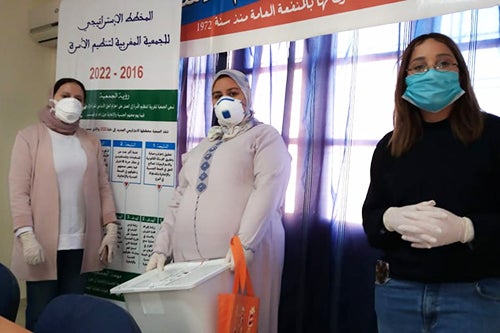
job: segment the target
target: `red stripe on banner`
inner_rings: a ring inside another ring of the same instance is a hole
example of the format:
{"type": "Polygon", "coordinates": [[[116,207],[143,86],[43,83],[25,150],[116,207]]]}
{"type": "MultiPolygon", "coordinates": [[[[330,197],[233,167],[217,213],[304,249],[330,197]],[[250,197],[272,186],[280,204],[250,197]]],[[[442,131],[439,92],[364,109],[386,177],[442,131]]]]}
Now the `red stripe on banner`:
{"type": "Polygon", "coordinates": [[[181,26],[181,41],[185,41],[205,38],[275,26],[285,24],[326,16],[348,12],[366,8],[400,2],[405,0],[295,0],[276,1],[272,0],[261,0],[261,1],[233,10],[215,15],[199,21],[181,26]]]}

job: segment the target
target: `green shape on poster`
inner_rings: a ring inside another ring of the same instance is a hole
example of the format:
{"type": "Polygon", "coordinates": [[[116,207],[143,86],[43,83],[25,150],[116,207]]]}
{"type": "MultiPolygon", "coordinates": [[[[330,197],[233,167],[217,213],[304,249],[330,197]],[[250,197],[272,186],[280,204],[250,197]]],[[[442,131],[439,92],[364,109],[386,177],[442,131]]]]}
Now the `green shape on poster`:
{"type": "Polygon", "coordinates": [[[82,119],[99,120],[121,120],[144,121],[169,121],[173,122],[177,121],[177,104],[178,90],[87,90],[86,106],[82,114],[82,119]]]}
{"type": "Polygon", "coordinates": [[[87,273],[87,283],[85,293],[100,297],[112,299],[120,301],[124,301],[123,295],[110,294],[109,290],[141,274],[107,269],[97,272],[87,273]]]}

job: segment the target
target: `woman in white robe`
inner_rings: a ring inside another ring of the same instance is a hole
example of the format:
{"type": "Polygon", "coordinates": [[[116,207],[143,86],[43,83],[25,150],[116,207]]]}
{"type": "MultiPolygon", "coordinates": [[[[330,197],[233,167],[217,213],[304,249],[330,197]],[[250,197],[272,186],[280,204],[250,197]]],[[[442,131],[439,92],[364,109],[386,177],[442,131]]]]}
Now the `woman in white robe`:
{"type": "Polygon", "coordinates": [[[182,156],[182,166],[178,178],[178,185],[156,239],[152,256],[148,264],[147,271],[156,268],[162,269],[168,257],[175,262],[195,261],[225,257],[232,260],[228,252],[230,240],[233,235],[239,235],[244,248],[255,293],[260,298],[259,333],[276,333],[278,326],[278,312],[284,256],[284,231],[282,220],[285,193],[289,178],[291,158],[279,132],[272,126],[258,122],[253,116],[251,105],[251,92],[247,77],[241,72],[234,70],[222,70],[216,74],[212,88],[212,100],[220,126],[212,127],[208,136],[196,147],[182,156]]]}

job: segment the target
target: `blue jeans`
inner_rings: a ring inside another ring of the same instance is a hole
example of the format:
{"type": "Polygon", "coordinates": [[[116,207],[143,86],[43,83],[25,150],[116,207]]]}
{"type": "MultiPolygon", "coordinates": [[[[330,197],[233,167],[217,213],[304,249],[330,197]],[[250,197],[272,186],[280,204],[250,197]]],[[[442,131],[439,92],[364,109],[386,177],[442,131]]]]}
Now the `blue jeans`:
{"type": "Polygon", "coordinates": [[[83,294],[85,289],[86,280],[86,276],[80,274],[83,255],[83,250],[66,250],[57,252],[57,280],[31,281],[26,281],[27,305],[25,314],[26,318],[26,323],[25,327],[29,330],[34,331],[37,320],[47,304],[56,297],[63,294],[83,294]]]}
{"type": "Polygon", "coordinates": [[[500,332],[500,278],[481,280],[469,283],[432,283],[428,284],[410,281],[390,279],[382,284],[375,283],[375,306],[379,333],[487,333],[500,332]]]}

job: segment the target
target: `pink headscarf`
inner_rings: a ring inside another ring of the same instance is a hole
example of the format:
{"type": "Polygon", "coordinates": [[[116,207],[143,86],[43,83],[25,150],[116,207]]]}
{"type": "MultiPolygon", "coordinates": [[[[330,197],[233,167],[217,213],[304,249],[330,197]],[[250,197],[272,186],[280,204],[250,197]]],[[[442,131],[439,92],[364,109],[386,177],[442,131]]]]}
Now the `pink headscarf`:
{"type": "Polygon", "coordinates": [[[74,123],[70,124],[63,122],[56,117],[52,111],[53,106],[47,104],[39,113],[39,117],[40,121],[46,125],[50,129],[58,133],[65,135],[71,135],[75,133],[79,126],[79,120],[74,123]]]}

